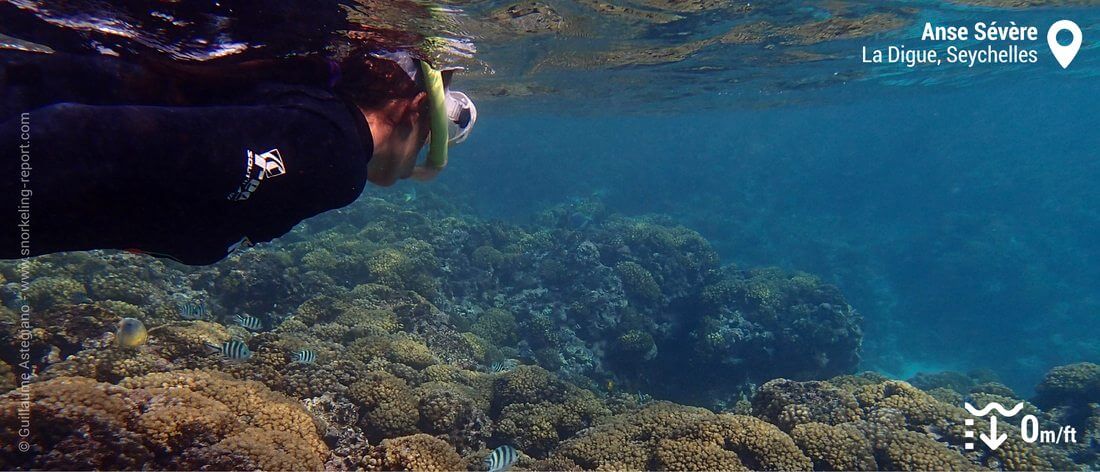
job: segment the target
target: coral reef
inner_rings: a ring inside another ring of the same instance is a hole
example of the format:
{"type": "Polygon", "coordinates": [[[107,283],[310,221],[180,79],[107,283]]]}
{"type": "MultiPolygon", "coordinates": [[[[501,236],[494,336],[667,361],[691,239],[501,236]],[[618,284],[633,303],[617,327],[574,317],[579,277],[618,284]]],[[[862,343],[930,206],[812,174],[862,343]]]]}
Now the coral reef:
{"type": "MultiPolygon", "coordinates": [[[[921,374],[908,383],[871,373],[854,374],[862,335],[859,316],[836,289],[807,274],[770,269],[720,268],[713,248],[695,232],[655,217],[626,218],[607,214],[597,202],[586,200],[547,209],[533,228],[479,220],[424,195],[419,213],[372,197],[338,215],[317,218],[276,245],[252,248],[210,268],[186,268],[121,254],[69,254],[36,258],[28,264],[35,276],[33,327],[12,308],[10,285],[0,293],[10,305],[0,310],[0,325],[9,336],[0,352],[0,419],[0,469],[450,470],[477,468],[492,448],[508,444],[521,451],[520,467],[541,470],[672,470],[1071,469],[1098,466],[1089,443],[1060,447],[1023,443],[1015,425],[1001,427],[1013,437],[996,451],[965,449],[967,416],[960,401],[1021,403],[1048,428],[1073,424],[1088,441],[1100,437],[1099,367],[1086,363],[1054,368],[1039,387],[1033,404],[982,372],[921,374]],[[116,323],[123,317],[139,318],[149,327],[147,344],[120,350],[114,341],[116,323]],[[24,397],[36,421],[30,427],[30,454],[17,451],[24,397]],[[210,348],[232,340],[242,342],[253,356],[234,360],[210,348]],[[262,319],[264,328],[250,331],[233,323],[244,312],[262,319]],[[180,313],[179,304],[200,301],[205,308],[200,320],[180,313]],[[313,362],[297,362],[294,354],[306,350],[315,354],[313,362]],[[30,360],[19,357],[24,336],[30,360]]],[[[13,268],[0,262],[0,275],[10,281],[13,268]]]]}
{"type": "MultiPolygon", "coordinates": [[[[535,362],[578,384],[613,373],[621,382],[652,391],[677,384],[685,362],[701,370],[724,371],[729,380],[703,396],[714,406],[734,398],[716,398],[716,391],[737,391],[749,382],[762,382],[775,377],[822,378],[849,371],[858,360],[860,318],[834,289],[803,274],[787,274],[774,270],[747,274],[734,270],[719,272],[716,252],[696,233],[658,218],[624,218],[607,215],[598,202],[584,201],[545,210],[534,229],[464,218],[427,218],[433,207],[415,215],[382,199],[370,199],[324,231],[325,217],[320,218],[312,238],[286,245],[292,261],[346,284],[300,303],[295,317],[308,326],[337,322],[336,316],[370,298],[391,298],[389,306],[372,308],[396,315],[403,329],[419,336],[395,341],[397,349],[379,348],[381,339],[361,343],[376,347],[369,357],[386,352],[390,361],[422,368],[463,349],[469,365],[515,357],[535,362]],[[399,312],[388,308],[415,305],[405,294],[366,294],[356,285],[417,291],[419,306],[399,312]],[[428,338],[446,330],[439,318],[469,334],[438,339],[428,338]],[[685,332],[699,336],[696,347],[684,342],[685,332]],[[432,348],[440,357],[431,360],[417,344],[432,348]],[[319,250],[331,256],[318,263],[319,250]],[[402,355],[420,356],[417,360],[395,358],[402,355]],[[774,295],[768,300],[756,299],[766,292],[774,295]],[[409,320],[403,314],[422,314],[409,320]]],[[[368,334],[393,333],[393,326],[365,329],[368,334]]],[[[677,399],[677,391],[664,391],[661,395],[677,399]]],[[[337,331],[344,339],[356,333],[337,331]]]]}

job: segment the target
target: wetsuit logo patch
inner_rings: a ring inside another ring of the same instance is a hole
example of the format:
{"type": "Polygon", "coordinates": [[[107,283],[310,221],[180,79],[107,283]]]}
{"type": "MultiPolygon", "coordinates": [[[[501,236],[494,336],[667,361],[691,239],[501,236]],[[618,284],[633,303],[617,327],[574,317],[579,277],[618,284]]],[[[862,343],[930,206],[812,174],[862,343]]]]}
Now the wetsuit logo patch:
{"type": "Polygon", "coordinates": [[[261,154],[256,153],[250,150],[245,150],[247,158],[245,176],[238,189],[228,196],[228,200],[241,201],[248,199],[256,190],[263,180],[283,175],[286,171],[285,163],[278,149],[273,149],[261,154]]]}

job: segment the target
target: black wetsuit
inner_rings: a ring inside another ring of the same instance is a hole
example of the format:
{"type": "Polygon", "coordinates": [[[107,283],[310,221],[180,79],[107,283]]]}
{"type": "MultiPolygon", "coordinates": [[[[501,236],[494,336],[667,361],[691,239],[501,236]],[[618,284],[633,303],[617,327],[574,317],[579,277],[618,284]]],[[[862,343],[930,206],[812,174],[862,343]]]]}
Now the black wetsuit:
{"type": "Polygon", "coordinates": [[[364,188],[373,145],[367,123],[355,107],[333,95],[326,84],[257,82],[218,89],[217,80],[186,81],[177,74],[112,58],[3,53],[0,57],[0,147],[3,151],[0,178],[0,259],[72,250],[124,249],[171,257],[187,264],[206,264],[221,260],[242,239],[263,243],[284,234],[303,219],[353,202],[364,188]],[[25,189],[20,168],[26,159],[30,168],[25,189]]]}

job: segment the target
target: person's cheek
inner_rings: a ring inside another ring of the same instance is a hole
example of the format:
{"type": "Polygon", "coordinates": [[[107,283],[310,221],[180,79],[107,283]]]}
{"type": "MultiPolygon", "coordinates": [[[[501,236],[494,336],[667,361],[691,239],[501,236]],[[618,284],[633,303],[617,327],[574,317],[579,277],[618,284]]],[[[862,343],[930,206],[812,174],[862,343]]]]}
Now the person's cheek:
{"type": "Polygon", "coordinates": [[[402,178],[408,178],[412,173],[416,165],[419,152],[419,147],[414,145],[411,150],[411,151],[406,154],[406,157],[401,164],[401,172],[402,178]]]}

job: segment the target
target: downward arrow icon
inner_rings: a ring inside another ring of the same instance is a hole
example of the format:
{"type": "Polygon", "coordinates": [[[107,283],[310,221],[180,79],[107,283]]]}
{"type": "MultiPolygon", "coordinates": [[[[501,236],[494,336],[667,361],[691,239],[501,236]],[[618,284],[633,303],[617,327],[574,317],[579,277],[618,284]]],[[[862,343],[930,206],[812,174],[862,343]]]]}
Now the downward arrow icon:
{"type": "Polygon", "coordinates": [[[980,435],[980,439],[992,450],[996,450],[1007,438],[1007,434],[1002,433],[999,437],[997,434],[997,416],[990,416],[990,435],[982,434],[980,435]]]}

